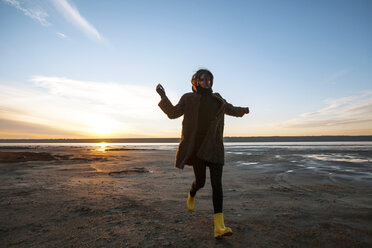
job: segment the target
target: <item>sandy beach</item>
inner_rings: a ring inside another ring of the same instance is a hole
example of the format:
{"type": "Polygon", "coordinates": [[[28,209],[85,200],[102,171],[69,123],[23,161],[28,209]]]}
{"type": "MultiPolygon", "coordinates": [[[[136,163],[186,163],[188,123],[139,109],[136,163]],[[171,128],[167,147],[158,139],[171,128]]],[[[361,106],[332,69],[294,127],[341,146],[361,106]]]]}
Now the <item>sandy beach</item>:
{"type": "MultiPolygon", "coordinates": [[[[173,168],[175,149],[95,149],[77,146],[13,147],[0,147],[0,247],[281,247],[372,247],[372,181],[364,176],[356,180],[349,180],[349,176],[356,173],[357,166],[371,166],[371,161],[361,164],[339,160],[340,165],[354,166],[355,170],[346,170],[333,176],[337,168],[327,167],[327,175],[312,169],[312,153],[304,160],[295,160],[291,151],[275,149],[264,152],[252,149],[249,153],[242,153],[235,149],[227,152],[223,178],[225,224],[233,229],[233,235],[220,240],[213,239],[213,212],[211,187],[208,173],[206,185],[196,196],[196,210],[191,213],[187,211],[185,202],[194,174],[190,166],[182,170],[173,168]],[[271,167],[273,157],[279,161],[286,156],[286,160],[271,167]]],[[[371,157],[371,151],[359,151],[363,156],[371,157]]]]}

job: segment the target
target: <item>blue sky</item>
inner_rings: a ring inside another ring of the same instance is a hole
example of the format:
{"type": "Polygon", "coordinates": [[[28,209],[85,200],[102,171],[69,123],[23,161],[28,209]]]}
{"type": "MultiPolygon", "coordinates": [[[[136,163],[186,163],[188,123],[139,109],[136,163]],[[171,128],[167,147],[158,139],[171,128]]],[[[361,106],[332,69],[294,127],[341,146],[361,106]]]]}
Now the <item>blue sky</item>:
{"type": "Polygon", "coordinates": [[[312,135],[372,135],[372,14],[372,1],[196,1],[144,1],[0,0],[0,138],[152,137],[179,137],[182,119],[168,120],[157,106],[159,98],[154,89],[161,82],[174,105],[185,92],[191,91],[190,79],[193,73],[200,68],[209,68],[215,76],[213,90],[220,93],[227,101],[237,106],[250,107],[252,113],[242,118],[226,117],[225,136],[312,135]]]}

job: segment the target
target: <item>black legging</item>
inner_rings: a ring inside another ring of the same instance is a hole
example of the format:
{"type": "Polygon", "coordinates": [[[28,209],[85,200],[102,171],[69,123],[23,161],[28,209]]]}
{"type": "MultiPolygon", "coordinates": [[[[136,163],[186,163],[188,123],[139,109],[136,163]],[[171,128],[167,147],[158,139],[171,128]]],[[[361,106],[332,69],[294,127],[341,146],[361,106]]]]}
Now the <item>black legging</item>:
{"type": "Polygon", "coordinates": [[[193,168],[195,176],[195,180],[192,184],[190,191],[190,196],[194,197],[197,191],[203,187],[204,187],[206,179],[206,168],[208,165],[210,172],[210,176],[213,194],[213,199],[214,213],[222,213],[223,200],[222,181],[222,174],[223,164],[217,164],[206,162],[197,158],[194,164],[193,168]]]}

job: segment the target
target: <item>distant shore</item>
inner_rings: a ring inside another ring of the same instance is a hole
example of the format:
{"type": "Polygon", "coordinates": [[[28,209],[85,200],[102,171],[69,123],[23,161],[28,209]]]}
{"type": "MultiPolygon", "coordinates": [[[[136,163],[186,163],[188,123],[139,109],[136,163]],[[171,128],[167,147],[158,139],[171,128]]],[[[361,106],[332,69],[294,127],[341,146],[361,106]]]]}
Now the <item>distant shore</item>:
{"type": "MultiPolygon", "coordinates": [[[[361,142],[372,141],[372,135],[367,135],[365,136],[269,136],[247,137],[224,137],[224,142],[348,142],[361,142]]],[[[102,142],[113,143],[177,143],[181,140],[178,138],[105,138],[99,138],[95,139],[0,139],[0,143],[98,143],[102,142]]]]}

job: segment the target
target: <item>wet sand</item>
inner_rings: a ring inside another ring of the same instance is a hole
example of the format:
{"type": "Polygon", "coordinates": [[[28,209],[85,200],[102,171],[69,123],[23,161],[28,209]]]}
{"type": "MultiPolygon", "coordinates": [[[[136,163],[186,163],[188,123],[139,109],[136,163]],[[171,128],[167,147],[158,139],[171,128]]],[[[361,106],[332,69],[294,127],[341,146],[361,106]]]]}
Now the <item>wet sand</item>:
{"type": "MultiPolygon", "coordinates": [[[[213,235],[213,212],[211,187],[208,174],[206,186],[196,195],[196,207],[193,213],[187,211],[185,203],[188,191],[193,178],[192,169],[188,167],[183,170],[174,169],[173,164],[175,151],[159,150],[124,149],[101,151],[78,147],[61,147],[30,149],[26,147],[15,147],[7,149],[0,148],[0,247],[184,247],[372,247],[372,183],[364,182],[332,181],[316,175],[310,170],[291,173],[283,173],[289,170],[285,166],[258,168],[253,162],[251,166],[236,166],[236,161],[247,161],[243,155],[227,153],[223,176],[225,225],[232,228],[234,234],[221,240],[214,240],[213,235]]],[[[255,158],[254,151],[250,158],[255,158]]]]}

